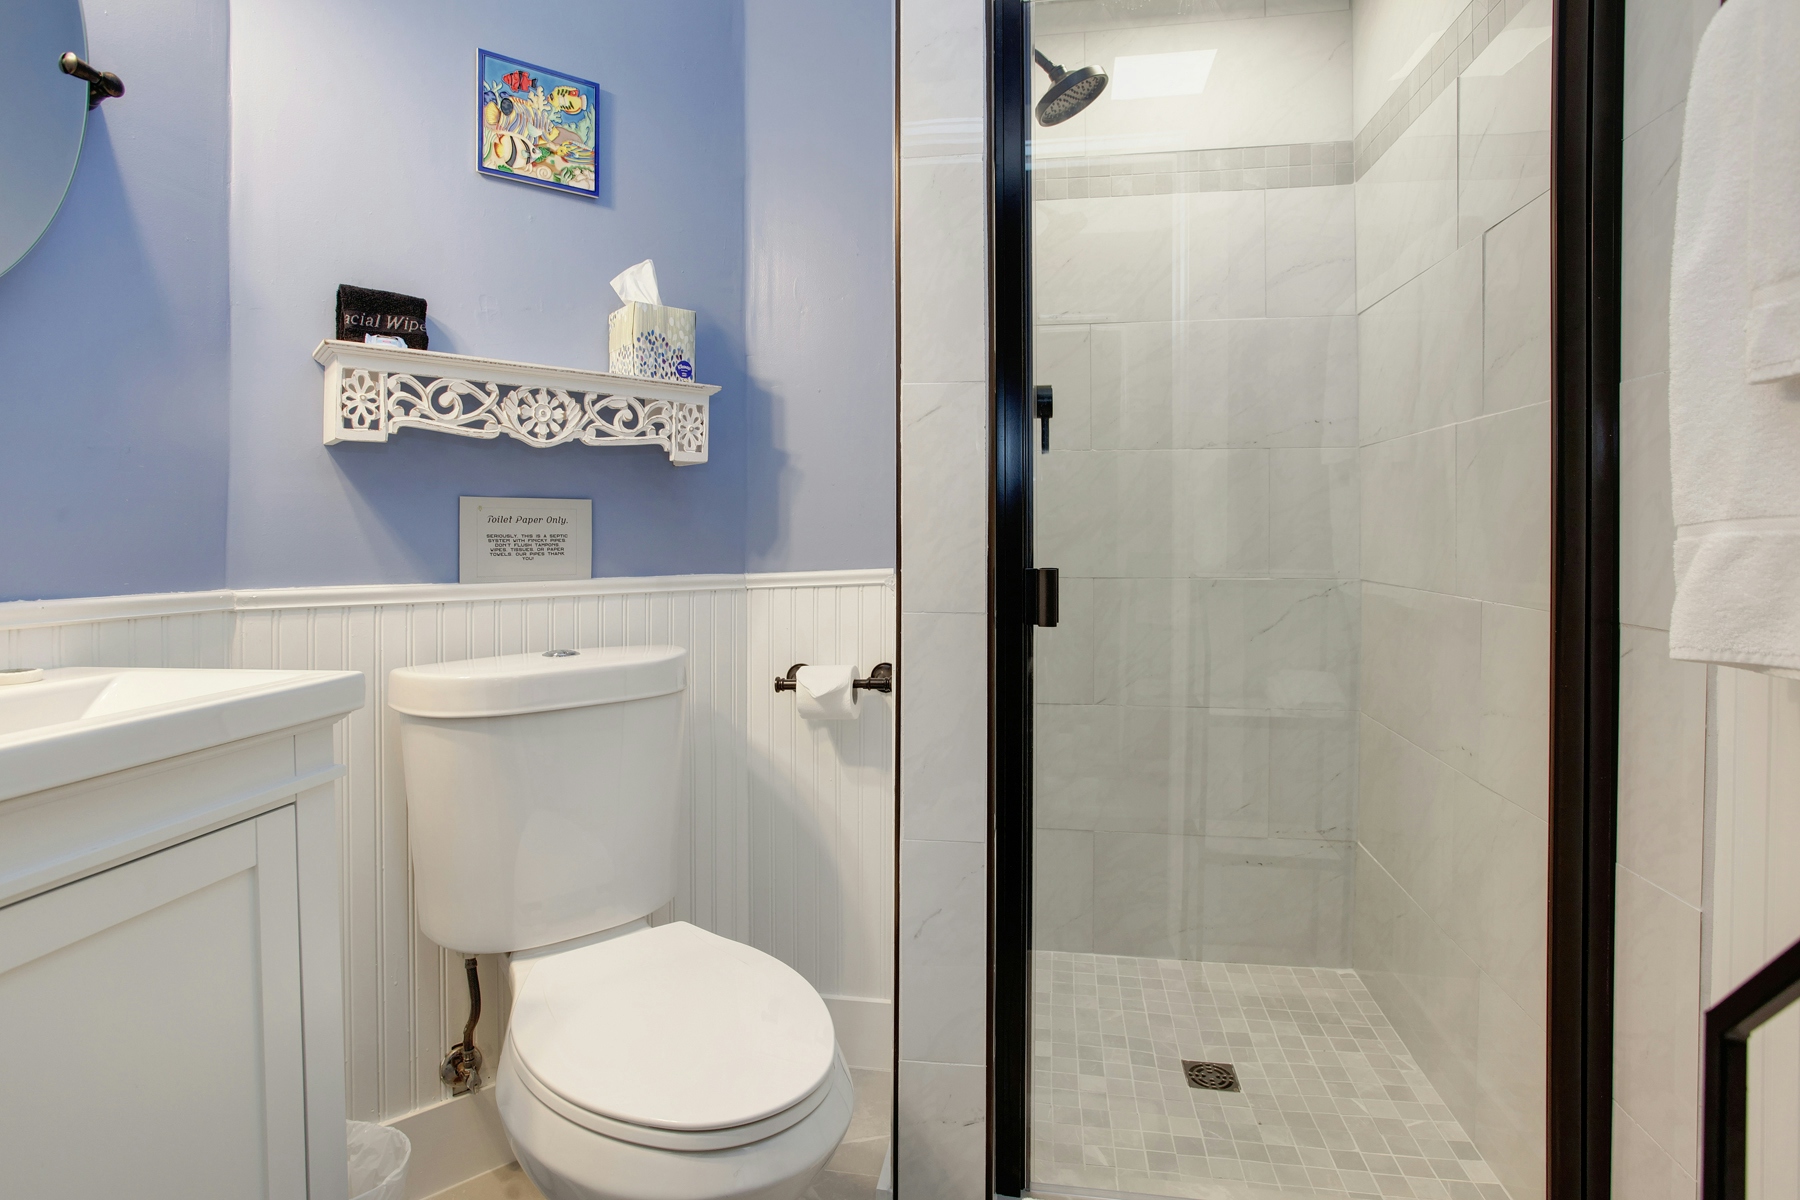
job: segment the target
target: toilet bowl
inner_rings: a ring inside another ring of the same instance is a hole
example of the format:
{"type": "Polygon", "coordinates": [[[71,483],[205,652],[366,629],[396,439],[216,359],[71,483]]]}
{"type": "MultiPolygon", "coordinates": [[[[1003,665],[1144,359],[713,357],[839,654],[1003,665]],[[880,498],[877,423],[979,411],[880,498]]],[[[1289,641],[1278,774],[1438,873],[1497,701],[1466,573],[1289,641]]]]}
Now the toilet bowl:
{"type": "Polygon", "coordinates": [[[823,998],[796,972],[772,956],[681,921],[651,927],[646,918],[674,896],[684,651],[669,646],[516,655],[391,671],[388,704],[398,713],[419,924],[431,940],[460,951],[507,953],[513,1000],[495,1082],[501,1121],[522,1168],[549,1200],[796,1200],[837,1147],[849,1124],[854,1094],[823,998]]]}

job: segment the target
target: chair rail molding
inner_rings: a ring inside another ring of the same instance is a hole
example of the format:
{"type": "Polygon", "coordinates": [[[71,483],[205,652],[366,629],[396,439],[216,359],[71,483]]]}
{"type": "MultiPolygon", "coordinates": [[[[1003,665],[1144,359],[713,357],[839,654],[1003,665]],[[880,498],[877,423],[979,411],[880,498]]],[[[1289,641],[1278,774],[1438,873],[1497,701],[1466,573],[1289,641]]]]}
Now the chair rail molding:
{"type": "Polygon", "coordinates": [[[349,441],[384,442],[399,429],[418,428],[484,440],[506,435],[540,449],[571,442],[591,446],[659,445],[675,466],[707,462],[710,400],[718,386],[633,378],[601,372],[328,339],[320,342],[312,357],[325,368],[323,387],[324,445],[349,441]]]}

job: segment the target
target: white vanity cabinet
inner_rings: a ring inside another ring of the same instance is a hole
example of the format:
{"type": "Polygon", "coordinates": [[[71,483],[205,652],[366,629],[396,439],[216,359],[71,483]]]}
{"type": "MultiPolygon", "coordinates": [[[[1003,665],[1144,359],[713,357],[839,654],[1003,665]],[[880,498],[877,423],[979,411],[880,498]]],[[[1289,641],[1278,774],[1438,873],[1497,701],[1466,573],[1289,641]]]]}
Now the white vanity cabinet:
{"type": "Polygon", "coordinates": [[[5,1087],[0,1087],[0,1194],[20,1197],[344,1200],[346,1193],[337,811],[332,721],[361,703],[362,679],[354,673],[218,673],[292,676],[305,694],[246,722],[235,715],[194,736],[149,738],[168,749],[290,718],[302,722],[31,792],[7,795],[9,783],[43,765],[25,756],[9,780],[5,712],[0,708],[0,1038],[4,1038],[5,1087]]]}

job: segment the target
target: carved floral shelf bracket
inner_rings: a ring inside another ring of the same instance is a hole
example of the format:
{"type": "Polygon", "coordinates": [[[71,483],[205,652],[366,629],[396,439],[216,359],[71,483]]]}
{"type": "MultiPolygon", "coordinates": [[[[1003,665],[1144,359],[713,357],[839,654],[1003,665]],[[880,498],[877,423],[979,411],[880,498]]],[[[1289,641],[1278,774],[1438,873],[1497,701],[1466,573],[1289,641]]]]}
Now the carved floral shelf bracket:
{"type": "Polygon", "coordinates": [[[471,438],[492,439],[505,435],[539,448],[571,443],[593,446],[655,445],[663,448],[675,466],[707,462],[709,402],[716,386],[638,379],[594,371],[537,365],[431,351],[390,348],[349,341],[324,340],[312,355],[324,370],[324,443],[383,442],[402,428],[427,429],[471,438]]]}

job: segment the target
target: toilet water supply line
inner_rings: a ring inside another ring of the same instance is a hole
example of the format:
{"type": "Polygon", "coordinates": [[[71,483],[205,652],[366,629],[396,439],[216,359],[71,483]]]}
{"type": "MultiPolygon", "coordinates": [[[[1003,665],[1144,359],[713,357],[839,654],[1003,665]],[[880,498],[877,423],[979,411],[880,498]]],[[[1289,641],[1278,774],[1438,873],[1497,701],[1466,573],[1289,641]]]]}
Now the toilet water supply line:
{"type": "Polygon", "coordinates": [[[469,1012],[461,1042],[452,1045],[440,1069],[440,1079],[451,1088],[453,1095],[477,1092],[481,1086],[480,1070],[482,1063],[482,1056],[475,1043],[474,1035],[481,1011],[481,999],[476,957],[467,956],[464,963],[470,999],[469,1012]]]}

